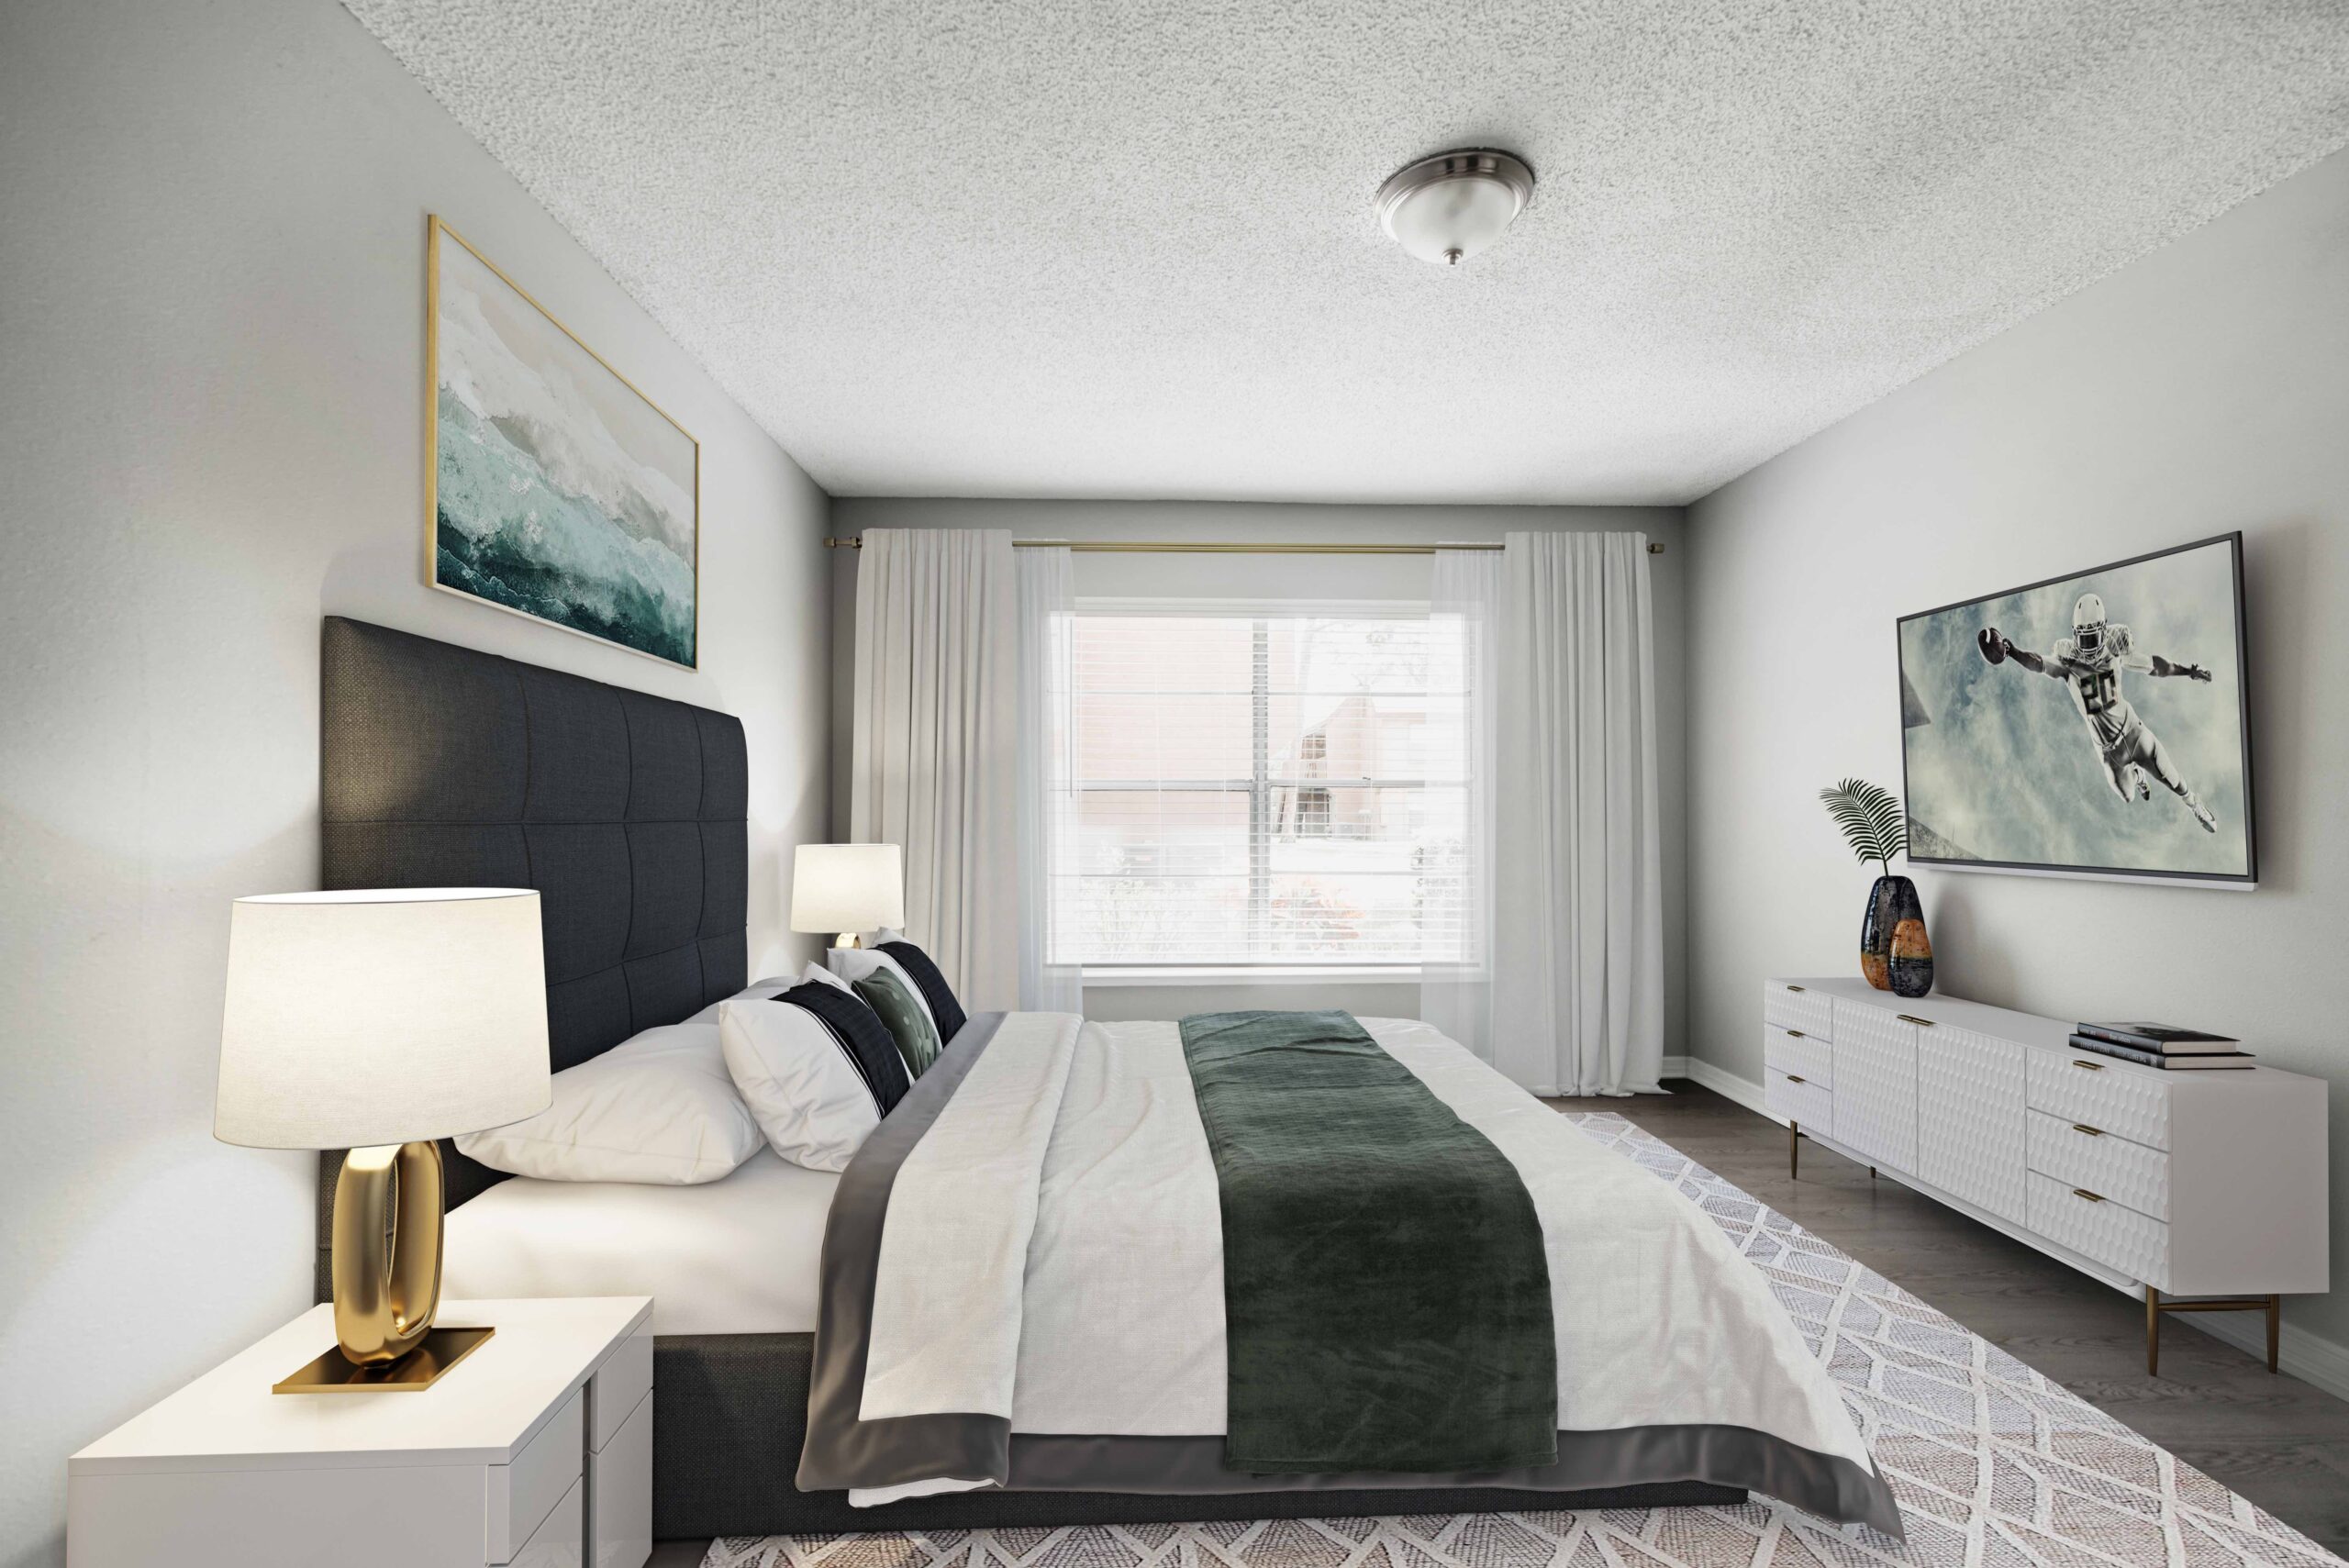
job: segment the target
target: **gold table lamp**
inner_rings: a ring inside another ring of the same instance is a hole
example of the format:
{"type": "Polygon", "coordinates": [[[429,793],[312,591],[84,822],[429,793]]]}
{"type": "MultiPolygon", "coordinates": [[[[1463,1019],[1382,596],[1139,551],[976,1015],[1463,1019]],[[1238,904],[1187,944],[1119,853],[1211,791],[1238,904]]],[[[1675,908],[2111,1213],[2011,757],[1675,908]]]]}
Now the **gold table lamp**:
{"type": "Polygon", "coordinates": [[[802,933],[837,933],[834,946],[846,949],[859,947],[861,931],[901,928],[906,923],[900,846],[888,843],[851,843],[847,844],[803,844],[796,847],[790,898],[790,929],[802,933]]]}
{"type": "Polygon", "coordinates": [[[277,1393],[424,1389],[491,1335],[491,1328],[437,1328],[445,1195],[439,1138],[513,1122],[546,1108],[550,1080],[539,894],[529,889],[379,889],[237,899],[233,906],[214,1135],[226,1142],[265,1148],[349,1149],[335,1193],[330,1265],[338,1345],[274,1385],[277,1393]]]}

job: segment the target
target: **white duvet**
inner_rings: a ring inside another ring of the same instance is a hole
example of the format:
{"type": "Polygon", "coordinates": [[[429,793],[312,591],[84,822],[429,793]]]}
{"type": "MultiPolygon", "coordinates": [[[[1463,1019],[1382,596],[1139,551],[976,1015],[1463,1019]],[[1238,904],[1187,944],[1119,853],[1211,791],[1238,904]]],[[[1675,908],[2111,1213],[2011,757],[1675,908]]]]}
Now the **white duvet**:
{"type": "MultiPolygon", "coordinates": [[[[1018,1434],[1218,1436],[1226,1429],[1226,1355],[1218,1180],[1174,1022],[1085,1023],[1070,1015],[1013,1014],[901,1170],[888,1200],[861,1418],[963,1412],[1008,1417],[1018,1434]]],[[[1747,1428],[1873,1469],[1831,1381],[1754,1270],[1692,1202],[1598,1143],[1433,1029],[1418,1021],[1364,1018],[1364,1029],[1516,1166],[1542,1221],[1553,1295],[1561,1430],[1703,1423],[1747,1428]]],[[[969,1483],[942,1483],[855,1495],[867,1503],[969,1483]]]]}

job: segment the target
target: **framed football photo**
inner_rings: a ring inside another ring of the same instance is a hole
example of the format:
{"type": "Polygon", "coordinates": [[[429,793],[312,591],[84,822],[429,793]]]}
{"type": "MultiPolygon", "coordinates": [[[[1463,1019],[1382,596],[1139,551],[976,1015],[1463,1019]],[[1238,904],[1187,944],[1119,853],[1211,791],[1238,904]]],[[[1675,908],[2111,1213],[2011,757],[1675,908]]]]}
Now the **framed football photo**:
{"type": "Polygon", "coordinates": [[[2247,887],[2257,879],[2240,537],[2238,532],[1900,618],[1898,646],[1909,859],[1924,865],[2103,878],[2161,879],[2247,887]]]}

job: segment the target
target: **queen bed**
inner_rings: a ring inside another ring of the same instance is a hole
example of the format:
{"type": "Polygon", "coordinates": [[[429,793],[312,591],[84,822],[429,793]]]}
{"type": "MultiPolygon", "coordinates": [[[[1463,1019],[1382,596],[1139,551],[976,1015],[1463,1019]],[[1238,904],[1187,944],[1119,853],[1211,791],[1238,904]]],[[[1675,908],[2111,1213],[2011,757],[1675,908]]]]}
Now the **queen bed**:
{"type": "MultiPolygon", "coordinates": [[[[1059,1014],[974,1015],[838,1175],[760,1151],[722,1179],[682,1187],[507,1177],[450,1149],[447,1290],[453,1296],[647,1294],[656,1298],[655,1533],[662,1538],[859,1529],[1727,1503],[1755,1487],[1826,1517],[1899,1532],[1898,1513],[1831,1384],[1756,1274],[1685,1198],[1587,1139],[1425,1024],[1376,1020],[1102,1025],[1059,1014]],[[1444,1323],[1444,1272],[1490,1266],[1490,1283],[1448,1298],[1483,1326],[1444,1323]],[[1299,1128],[1294,1114],[1320,1092],[1348,1112],[1299,1128]],[[1400,1330],[1409,1364],[1358,1351],[1400,1330]],[[1366,1092],[1312,1077],[1332,1066],[1377,1080],[1366,1092]],[[1418,1247],[1331,1242],[1343,1226],[1418,1247]],[[1339,1140],[1329,1124],[1393,1105],[1339,1140]]],[[[746,980],[747,769],[740,723],[726,716],[337,617],[322,634],[323,859],[326,885],[534,885],[544,906],[551,1064],[560,1071],[755,989],[746,980]]],[[[322,1214],[340,1162],[321,1164],[322,1214]]]]}

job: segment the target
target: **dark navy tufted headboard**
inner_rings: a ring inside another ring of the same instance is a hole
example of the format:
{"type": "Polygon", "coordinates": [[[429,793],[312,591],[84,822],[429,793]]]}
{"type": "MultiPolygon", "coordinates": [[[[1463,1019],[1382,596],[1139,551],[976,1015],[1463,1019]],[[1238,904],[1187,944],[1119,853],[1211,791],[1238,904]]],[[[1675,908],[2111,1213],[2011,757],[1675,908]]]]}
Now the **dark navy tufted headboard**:
{"type": "MultiPolygon", "coordinates": [[[[534,887],[541,893],[551,1065],[556,1071],[593,1057],[647,1028],[677,1021],[747,984],[747,763],[742,725],[733,717],[354,620],[327,617],[322,628],[321,711],[322,880],[324,887],[473,885],[534,887]]],[[[444,1146],[451,1207],[504,1177],[444,1146]]],[[[321,1216],[329,1208],[339,1151],[322,1162],[321,1216]]]]}

